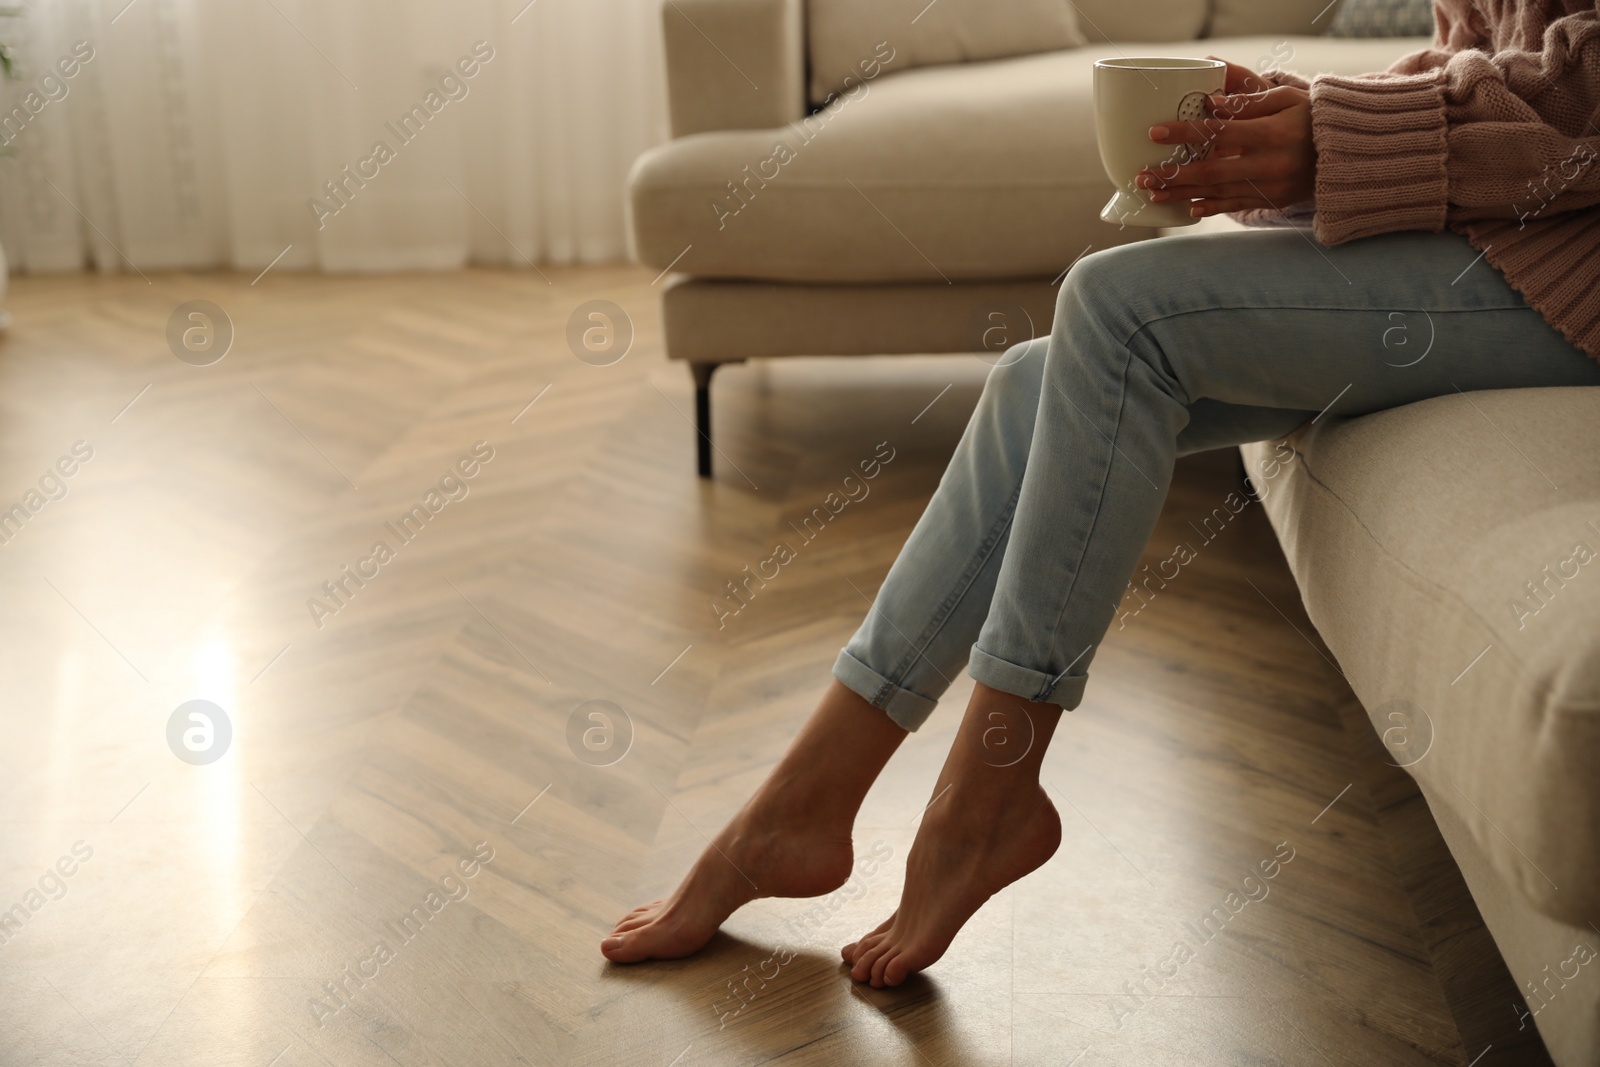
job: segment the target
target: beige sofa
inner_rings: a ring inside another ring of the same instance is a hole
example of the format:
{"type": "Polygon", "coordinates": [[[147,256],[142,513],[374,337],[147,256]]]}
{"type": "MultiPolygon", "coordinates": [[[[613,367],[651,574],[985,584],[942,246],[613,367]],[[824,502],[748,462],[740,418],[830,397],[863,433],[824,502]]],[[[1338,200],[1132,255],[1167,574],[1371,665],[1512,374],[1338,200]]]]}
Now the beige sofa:
{"type": "MultiPolygon", "coordinates": [[[[1355,419],[1323,418],[1288,437],[1296,459],[1256,483],[1314,622],[1394,757],[1414,778],[1525,1001],[1485,1006],[1518,1029],[1535,1026],[1560,1067],[1600,1064],[1600,738],[1600,389],[1538,389],[1451,395],[1355,419]]],[[[1259,472],[1271,459],[1273,442],[1245,446],[1246,469],[1259,472]]]]}
{"type": "Polygon", "coordinates": [[[636,258],[657,270],[672,269],[662,300],[667,355],[689,364],[698,386],[701,473],[710,471],[710,377],[716,366],[753,357],[970,352],[1048,329],[1062,272],[1083,253],[1151,235],[1102,223],[1097,214],[1113,191],[1096,151],[1090,104],[1092,60],[1122,54],[1218,54],[1247,66],[1355,73],[1383,67],[1424,40],[1334,40],[1316,35],[1327,0],[1075,0],[898,0],[672,0],[663,7],[673,140],[640,157],[630,179],[630,227],[636,258]],[[1072,14],[1088,46],[1008,56],[1004,52],[1066,37],[1060,24],[1042,17],[1051,10],[1072,14]],[[1000,9],[1018,9],[1014,37],[995,31],[1000,9]],[[995,53],[996,59],[939,63],[939,59],[995,53]],[[1215,39],[1191,40],[1209,28],[1215,39]]]}
{"type": "MultiPolygon", "coordinates": [[[[664,8],[673,140],[640,158],[631,179],[631,227],[638,259],[671,275],[662,298],[667,354],[690,364],[698,389],[700,472],[710,473],[710,377],[717,365],[758,357],[971,352],[1049,330],[1058,279],[1083,252],[1152,235],[1101,223],[1096,215],[1113,190],[1098,161],[1089,109],[1091,60],[1121,54],[1216,54],[1247,66],[1356,73],[1380,69],[1426,40],[1337,40],[1320,36],[1326,0],[927,0],[668,0],[664,8]],[[1086,45],[1061,16],[1065,2],[1086,45]]],[[[1526,1004],[1505,983],[1456,1016],[1464,1032],[1501,1034],[1497,1062],[1539,1062],[1534,1026],[1560,1067],[1600,1064],[1600,960],[1583,958],[1600,947],[1600,563],[1572,564],[1577,543],[1600,553],[1600,390],[1547,390],[1451,396],[1356,420],[1322,419],[1290,438],[1297,458],[1269,481],[1258,476],[1270,444],[1243,450],[1314,620],[1384,740],[1407,739],[1394,759],[1413,775],[1526,1004]]],[[[1438,928],[1440,959],[1468,954],[1471,935],[1438,928]]]]}

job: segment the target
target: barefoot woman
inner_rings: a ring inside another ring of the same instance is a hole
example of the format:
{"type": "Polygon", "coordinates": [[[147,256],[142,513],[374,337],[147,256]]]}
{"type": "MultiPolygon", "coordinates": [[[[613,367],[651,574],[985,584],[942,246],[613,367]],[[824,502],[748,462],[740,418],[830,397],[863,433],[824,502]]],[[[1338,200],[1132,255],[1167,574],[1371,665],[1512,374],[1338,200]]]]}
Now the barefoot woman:
{"type": "Polygon", "coordinates": [[[835,663],[834,681],[784,757],[669,899],[630,912],[600,947],[613,962],[684,956],[700,948],[734,909],[756,896],[818,896],[844,883],[852,864],[851,824],[870,783],[964,665],[977,684],[910,853],[899,910],[842,953],[855,979],[890,986],[939,959],[963,924],[992,894],[1046,862],[1060,843],[1059,819],[1038,782],[1039,767],[1062,712],[1080,703],[1090,664],[1161,509],[1177,455],[1283,435],[1323,410],[1355,416],[1454,391],[1600,384],[1600,78],[1600,13],[1594,0],[1434,0],[1438,43],[1377,76],[1301,78],[1232,67],[1210,131],[1154,127],[1160,143],[1214,139],[1210,159],[1139,179],[1156,200],[1194,200],[1194,214],[1315,207],[1314,235],[1283,227],[1135,243],[1084,257],[1065,279],[1051,336],[1016,348],[993,371],[941,484],[885,581],[873,610],[835,663]],[[1430,355],[1408,367],[1389,364],[1381,339],[1395,312],[1426,312],[1437,333],[1430,355]],[[1035,742],[1020,761],[1003,767],[982,739],[998,723],[1035,742]]]}

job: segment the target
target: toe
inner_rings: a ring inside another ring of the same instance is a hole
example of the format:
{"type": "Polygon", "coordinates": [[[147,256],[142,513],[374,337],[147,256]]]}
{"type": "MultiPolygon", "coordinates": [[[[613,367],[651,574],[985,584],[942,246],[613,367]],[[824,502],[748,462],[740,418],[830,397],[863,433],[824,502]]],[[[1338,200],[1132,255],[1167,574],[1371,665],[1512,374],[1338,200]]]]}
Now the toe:
{"type": "Polygon", "coordinates": [[[877,937],[864,939],[859,948],[852,969],[852,978],[857,981],[867,981],[870,977],[873,964],[886,949],[881,935],[877,937]]]}
{"type": "Polygon", "coordinates": [[[884,967],[882,976],[885,985],[892,987],[901,985],[912,971],[912,954],[905,952],[893,954],[884,967]]]}
{"type": "Polygon", "coordinates": [[[866,946],[876,941],[889,926],[893,920],[893,914],[862,938],[845,946],[841,950],[841,955],[845,962],[854,964],[856,958],[866,946]]]}
{"type": "Polygon", "coordinates": [[[882,988],[885,984],[885,971],[890,961],[897,957],[898,953],[893,948],[887,948],[878,954],[871,966],[870,977],[871,984],[875,987],[882,988]]]}
{"type": "Polygon", "coordinates": [[[634,963],[651,957],[643,938],[633,931],[626,934],[610,936],[601,942],[601,953],[609,960],[616,963],[634,963]]]}
{"type": "Polygon", "coordinates": [[[622,934],[646,926],[654,920],[654,916],[646,914],[627,919],[621,923],[613,930],[613,934],[622,934]]]}
{"type": "Polygon", "coordinates": [[[641,915],[652,912],[663,902],[657,901],[634,908],[625,915],[615,925],[614,929],[619,928],[625,923],[641,915]]]}

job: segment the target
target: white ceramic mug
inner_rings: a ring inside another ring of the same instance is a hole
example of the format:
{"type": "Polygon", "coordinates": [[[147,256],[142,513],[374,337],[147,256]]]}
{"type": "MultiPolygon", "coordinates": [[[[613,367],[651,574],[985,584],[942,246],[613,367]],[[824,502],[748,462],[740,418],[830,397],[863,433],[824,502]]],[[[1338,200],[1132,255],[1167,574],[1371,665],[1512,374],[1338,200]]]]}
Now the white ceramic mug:
{"type": "Polygon", "coordinates": [[[1191,201],[1183,200],[1153,203],[1148,191],[1133,185],[1139,170],[1187,162],[1208,152],[1186,144],[1164,145],[1150,139],[1150,127],[1205,117],[1205,97],[1225,89],[1226,64],[1218,60],[1165,57],[1102,59],[1094,64],[1094,89],[1097,138],[1103,166],[1118,190],[1099,215],[1105,221],[1121,225],[1168,227],[1188,225],[1197,221],[1190,213],[1191,201]]]}

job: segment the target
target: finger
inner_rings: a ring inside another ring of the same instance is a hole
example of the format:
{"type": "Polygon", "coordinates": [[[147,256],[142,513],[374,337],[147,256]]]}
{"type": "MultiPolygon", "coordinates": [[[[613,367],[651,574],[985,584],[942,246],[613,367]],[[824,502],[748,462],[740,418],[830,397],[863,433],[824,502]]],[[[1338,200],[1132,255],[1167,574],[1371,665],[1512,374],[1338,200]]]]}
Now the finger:
{"type": "Polygon", "coordinates": [[[1272,208],[1271,204],[1257,196],[1240,196],[1236,197],[1198,200],[1190,206],[1190,214],[1197,218],[1244,210],[1263,209],[1272,208]]]}
{"type": "Polygon", "coordinates": [[[1239,148],[1266,144],[1272,141],[1271,131],[1257,123],[1247,122],[1241,123],[1229,118],[1211,118],[1185,122],[1177,121],[1152,127],[1149,132],[1152,140],[1164,144],[1206,144],[1226,149],[1233,155],[1239,148]]]}
{"type": "Polygon", "coordinates": [[[1214,116],[1228,121],[1260,118],[1286,110],[1298,104],[1304,99],[1300,92],[1289,86],[1278,86],[1260,92],[1225,95],[1211,98],[1211,109],[1214,116]]]}
{"type": "Polygon", "coordinates": [[[1168,202],[1178,200],[1195,200],[1216,198],[1261,197],[1259,190],[1248,181],[1236,181],[1204,186],[1182,187],[1178,188],[1152,191],[1150,195],[1153,202],[1168,202]]]}
{"type": "Polygon", "coordinates": [[[1191,121],[1175,120],[1168,123],[1151,127],[1149,132],[1152,140],[1159,143],[1170,144],[1180,143],[1201,144],[1207,143],[1215,139],[1227,128],[1228,123],[1225,119],[1209,118],[1191,121]]]}
{"type": "MultiPolygon", "coordinates": [[[[1250,155],[1236,155],[1198,161],[1184,164],[1164,163],[1147,168],[1135,176],[1135,185],[1141,188],[1154,189],[1190,190],[1194,187],[1212,186],[1232,182],[1240,182],[1252,177],[1259,178],[1259,166],[1250,155]]],[[[1191,190],[1188,195],[1195,195],[1191,190]]]]}

